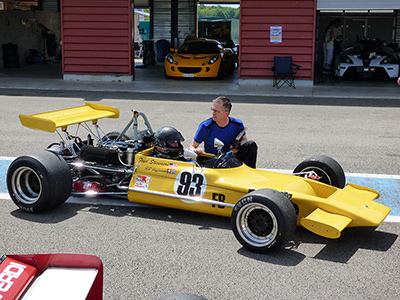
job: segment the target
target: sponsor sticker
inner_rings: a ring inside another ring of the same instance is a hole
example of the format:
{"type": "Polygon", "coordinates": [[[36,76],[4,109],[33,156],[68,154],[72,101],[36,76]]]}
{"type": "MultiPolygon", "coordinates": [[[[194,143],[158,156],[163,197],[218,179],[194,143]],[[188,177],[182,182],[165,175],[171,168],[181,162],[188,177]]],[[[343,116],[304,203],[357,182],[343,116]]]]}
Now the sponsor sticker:
{"type": "Polygon", "coordinates": [[[137,175],[135,179],[135,183],[134,188],[145,189],[147,190],[151,181],[151,177],[150,176],[138,175],[137,175]]]}

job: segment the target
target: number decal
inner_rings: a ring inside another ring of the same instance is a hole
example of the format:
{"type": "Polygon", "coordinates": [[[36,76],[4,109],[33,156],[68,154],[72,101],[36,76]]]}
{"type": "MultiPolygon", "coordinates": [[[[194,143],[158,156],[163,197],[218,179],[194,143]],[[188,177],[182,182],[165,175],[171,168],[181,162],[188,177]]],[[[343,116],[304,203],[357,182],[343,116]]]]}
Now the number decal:
{"type": "MultiPolygon", "coordinates": [[[[176,178],[174,185],[174,190],[177,195],[195,197],[202,197],[207,187],[206,181],[206,177],[201,173],[194,173],[192,168],[188,170],[184,170],[179,173],[176,178]]],[[[192,201],[182,200],[187,203],[193,203],[192,201]]]]}
{"type": "Polygon", "coordinates": [[[193,182],[195,186],[190,188],[189,191],[189,196],[200,196],[202,189],[203,179],[204,177],[200,174],[193,174],[192,178],[192,182],[193,182]]]}
{"type": "Polygon", "coordinates": [[[177,176],[181,175],[180,176],[179,184],[177,189],[176,192],[179,195],[188,195],[189,187],[190,189],[191,179],[191,174],[188,172],[183,172],[180,174],[177,176]]]}

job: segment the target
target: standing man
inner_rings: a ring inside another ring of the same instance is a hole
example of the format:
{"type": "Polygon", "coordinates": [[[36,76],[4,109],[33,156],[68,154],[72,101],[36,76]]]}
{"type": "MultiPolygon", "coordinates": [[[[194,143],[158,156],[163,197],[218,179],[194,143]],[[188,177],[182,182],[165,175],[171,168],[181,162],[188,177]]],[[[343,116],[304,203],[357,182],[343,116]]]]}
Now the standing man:
{"type": "Polygon", "coordinates": [[[212,117],[200,123],[192,143],[189,148],[198,154],[202,153],[203,151],[217,155],[219,151],[214,146],[214,139],[216,138],[224,143],[223,152],[233,151],[242,162],[248,166],[254,168],[256,167],[257,152],[258,148],[256,142],[247,140],[247,136],[245,132],[240,141],[240,146],[237,150],[237,147],[233,148],[236,138],[245,128],[242,121],[238,119],[229,116],[232,106],[230,100],[226,97],[221,96],[213,100],[211,109],[212,111],[212,117]],[[204,141],[204,150],[198,146],[204,141]]]}
{"type": "Polygon", "coordinates": [[[327,29],[324,47],[324,65],[323,67],[324,71],[329,73],[332,71],[332,67],[335,68],[335,65],[332,66],[332,62],[335,55],[337,56],[340,55],[340,41],[342,38],[342,31],[340,19],[336,19],[330,23],[327,29]]]}

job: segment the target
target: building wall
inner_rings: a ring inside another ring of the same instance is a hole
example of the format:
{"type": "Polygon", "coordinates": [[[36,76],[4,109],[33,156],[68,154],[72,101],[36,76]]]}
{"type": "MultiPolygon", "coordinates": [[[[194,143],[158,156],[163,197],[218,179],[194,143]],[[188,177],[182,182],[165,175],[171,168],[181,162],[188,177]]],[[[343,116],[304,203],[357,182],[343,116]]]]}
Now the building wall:
{"type": "Polygon", "coordinates": [[[271,79],[273,75],[271,68],[273,65],[274,56],[292,56],[294,63],[303,66],[297,74],[297,79],[309,80],[313,80],[313,66],[314,56],[316,0],[241,0],[240,5],[241,9],[240,26],[241,31],[239,45],[240,49],[239,76],[240,79],[271,79]],[[282,26],[282,43],[272,43],[270,40],[270,26],[282,26]]]}
{"type": "Polygon", "coordinates": [[[133,55],[131,39],[132,39],[132,30],[133,0],[61,0],[61,7],[62,36],[63,44],[63,74],[71,74],[78,75],[82,74],[99,75],[133,75],[134,69],[133,55]]]}

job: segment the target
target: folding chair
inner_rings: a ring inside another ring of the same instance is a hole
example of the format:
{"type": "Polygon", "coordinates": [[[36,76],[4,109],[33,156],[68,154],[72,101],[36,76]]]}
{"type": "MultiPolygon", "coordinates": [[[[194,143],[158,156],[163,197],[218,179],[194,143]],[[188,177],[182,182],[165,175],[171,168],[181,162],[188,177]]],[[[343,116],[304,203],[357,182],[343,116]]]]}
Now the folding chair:
{"type": "Polygon", "coordinates": [[[274,59],[274,66],[271,68],[274,74],[273,81],[273,87],[277,87],[279,89],[282,85],[286,84],[290,87],[296,88],[294,81],[297,71],[302,67],[292,63],[292,56],[283,57],[279,57],[275,56],[274,59]]]}

